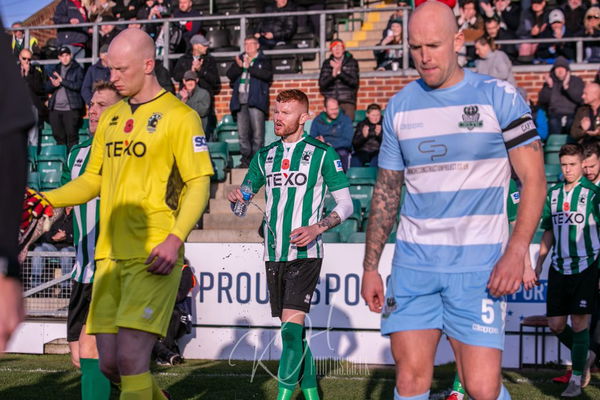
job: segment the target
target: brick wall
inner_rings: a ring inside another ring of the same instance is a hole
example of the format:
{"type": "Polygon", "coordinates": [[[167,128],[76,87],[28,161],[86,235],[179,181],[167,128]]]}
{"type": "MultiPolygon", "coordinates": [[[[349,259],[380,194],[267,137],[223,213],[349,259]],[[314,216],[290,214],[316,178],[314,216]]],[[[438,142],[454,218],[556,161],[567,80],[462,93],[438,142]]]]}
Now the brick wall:
{"type": "MultiPolygon", "coordinates": [[[[406,77],[388,77],[364,78],[360,80],[357,109],[365,109],[370,103],[377,103],[384,107],[389,99],[408,83],[415,79],[415,75],[406,77]]],[[[281,90],[288,88],[297,88],[302,90],[308,95],[310,103],[310,111],[315,115],[322,111],[322,97],[319,92],[317,79],[307,79],[305,80],[277,80],[272,84],[270,92],[270,103],[272,108],[277,93],[281,90]]],[[[515,76],[519,86],[526,90],[529,98],[536,103],[538,93],[544,82],[545,72],[535,71],[537,72],[516,72],[515,76]]],[[[223,88],[220,94],[216,97],[215,103],[218,120],[224,115],[230,113],[229,102],[232,92],[227,82],[223,82],[223,88]]],[[[572,72],[586,81],[592,80],[597,69],[576,71],[572,72]]]]}

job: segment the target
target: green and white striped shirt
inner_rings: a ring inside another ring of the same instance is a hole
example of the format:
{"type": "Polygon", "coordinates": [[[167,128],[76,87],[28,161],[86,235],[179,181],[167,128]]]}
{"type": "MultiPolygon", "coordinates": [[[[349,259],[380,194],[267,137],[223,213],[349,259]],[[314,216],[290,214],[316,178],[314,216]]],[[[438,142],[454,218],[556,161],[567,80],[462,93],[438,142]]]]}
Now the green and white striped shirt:
{"type": "Polygon", "coordinates": [[[336,151],[331,147],[309,136],[304,136],[297,143],[284,143],[281,139],[260,149],[252,159],[246,178],[251,181],[254,194],[265,184],[266,210],[267,221],[264,228],[265,246],[264,260],[269,261],[291,261],[297,259],[323,257],[322,243],[320,235],[315,241],[304,247],[297,247],[290,244],[290,234],[294,229],[315,224],[320,220],[326,190],[333,191],[348,187],[348,181],[336,151]]]}
{"type": "MultiPolygon", "coordinates": [[[[74,228],[74,242],[76,249],[76,259],[71,278],[81,283],[89,283],[93,282],[95,270],[95,248],[98,237],[99,207],[99,197],[98,197],[84,204],[73,207],[74,216],[73,220],[74,228]]],[[[73,147],[68,155],[66,167],[63,171],[62,180],[62,185],[80,176],[84,172],[89,159],[92,141],[92,137],[86,141],[73,147]]]]}
{"type": "Polygon", "coordinates": [[[562,274],[569,275],[580,273],[594,263],[600,251],[600,240],[598,232],[598,226],[600,222],[600,189],[583,176],[576,185],[569,192],[565,191],[565,183],[560,183],[549,189],[544,208],[541,227],[545,230],[552,229],[555,243],[552,251],[552,267],[562,274]]]}

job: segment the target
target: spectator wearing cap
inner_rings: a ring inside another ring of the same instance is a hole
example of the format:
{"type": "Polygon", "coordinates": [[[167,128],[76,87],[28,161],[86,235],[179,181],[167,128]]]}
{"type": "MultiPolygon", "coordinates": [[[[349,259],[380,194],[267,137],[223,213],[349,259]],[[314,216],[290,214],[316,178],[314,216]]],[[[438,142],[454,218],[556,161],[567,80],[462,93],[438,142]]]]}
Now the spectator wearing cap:
{"type": "Polygon", "coordinates": [[[567,0],[566,4],[564,4],[561,8],[564,14],[565,24],[566,30],[573,33],[576,36],[580,36],[583,30],[582,27],[584,21],[584,17],[586,13],[586,9],[583,5],[582,0],[567,0]]]}
{"type": "MultiPolygon", "coordinates": [[[[397,70],[402,64],[402,49],[398,48],[399,49],[390,49],[374,50],[375,59],[377,63],[376,70],[380,71],[389,70],[397,70]]],[[[391,28],[387,31],[390,33],[377,44],[380,46],[385,46],[402,45],[402,26],[401,21],[395,21],[391,24],[391,28]]]]}
{"type": "Polygon", "coordinates": [[[51,69],[46,87],[51,96],[48,103],[49,113],[49,121],[52,128],[54,138],[59,145],[66,145],[68,149],[78,143],[78,130],[81,124],[82,113],[84,106],[83,100],[80,94],[84,77],[83,69],[72,57],[70,47],[64,46],[59,49],[58,58],[60,62],[51,69]]]}
{"type": "Polygon", "coordinates": [[[90,103],[93,93],[93,88],[96,82],[103,81],[110,81],[110,71],[108,67],[107,53],[108,51],[108,45],[104,44],[99,51],[99,60],[94,64],[89,67],[84,77],[81,89],[81,96],[86,104],[90,103]]]}
{"type": "MultiPolygon", "coordinates": [[[[477,0],[462,0],[460,3],[459,12],[460,14],[457,18],[457,24],[460,31],[462,31],[466,42],[471,42],[485,33],[484,32],[484,25],[482,17],[477,12],[477,0]]],[[[470,61],[474,59],[475,55],[472,46],[463,45],[463,46],[459,52],[459,63],[464,66],[470,61]]]]}
{"type": "Polygon", "coordinates": [[[30,34],[29,44],[25,44],[25,37],[24,30],[18,29],[23,27],[23,22],[14,22],[11,26],[12,29],[16,29],[11,31],[12,35],[11,46],[13,53],[17,58],[23,49],[27,49],[31,50],[34,56],[39,57],[40,51],[37,38],[30,34]]]}
{"type": "MultiPolygon", "coordinates": [[[[584,27],[583,36],[596,38],[600,37],[600,7],[595,6],[588,9],[585,14],[584,21],[584,27]]],[[[591,63],[596,63],[600,62],[600,44],[597,42],[584,42],[584,61],[591,63]]]]}
{"type": "MultiPolygon", "coordinates": [[[[179,21],[181,27],[183,31],[183,35],[182,36],[185,47],[181,46],[183,48],[177,49],[181,52],[187,51],[191,45],[190,41],[193,36],[200,33],[201,27],[201,23],[198,19],[194,21],[179,21]]],[[[173,17],[178,18],[184,18],[199,17],[202,15],[197,11],[192,9],[192,0],[179,0],[178,7],[173,13],[173,17]]]]}
{"type": "MultiPolygon", "coordinates": [[[[550,63],[557,57],[562,56],[570,60],[575,60],[576,52],[576,46],[574,42],[558,42],[554,43],[540,43],[537,48],[535,55],[536,57],[547,61],[550,63]]],[[[564,13],[559,9],[555,9],[550,12],[548,19],[548,24],[539,36],[540,38],[547,39],[562,39],[576,36],[576,33],[568,31],[565,25],[565,20],[564,13]]]]}
{"type": "Polygon", "coordinates": [[[560,56],[555,59],[554,65],[550,72],[545,76],[545,82],[538,96],[538,105],[544,108],[547,112],[548,118],[549,134],[568,133],[573,121],[577,107],[582,103],[582,96],[584,85],[582,79],[572,74],[569,67],[569,61],[565,58],[560,56]]]}
{"type": "Polygon", "coordinates": [[[192,71],[196,73],[198,78],[198,85],[208,91],[211,101],[208,119],[208,123],[205,127],[205,132],[208,138],[212,134],[216,125],[216,116],[214,108],[214,97],[221,91],[221,82],[216,61],[213,56],[208,53],[210,44],[206,37],[200,34],[192,36],[190,41],[191,47],[185,54],[178,59],[172,74],[174,80],[182,85],[183,83],[183,76],[186,71],[192,71]]]}
{"type": "Polygon", "coordinates": [[[198,77],[194,71],[186,71],[183,76],[183,84],[177,96],[180,100],[196,111],[202,120],[203,128],[206,127],[211,104],[211,98],[208,91],[198,85],[198,77]]]}
{"type": "Polygon", "coordinates": [[[237,118],[237,123],[240,143],[241,161],[240,167],[247,168],[254,154],[264,145],[265,125],[265,120],[269,110],[269,88],[272,80],[273,72],[272,66],[269,60],[262,52],[258,40],[253,36],[249,36],[244,41],[244,53],[235,57],[234,61],[227,71],[227,76],[233,91],[230,102],[231,113],[237,118]]]}
{"type": "Polygon", "coordinates": [[[358,63],[354,57],[349,52],[345,51],[345,47],[343,41],[337,39],[331,42],[330,47],[331,55],[323,63],[320,71],[319,82],[320,93],[326,98],[332,98],[336,99],[346,115],[353,121],[356,108],[356,102],[359,85],[359,68],[358,63]]]}
{"type": "MultiPolygon", "coordinates": [[[[496,42],[500,40],[512,40],[516,39],[515,35],[500,26],[500,21],[496,15],[494,17],[484,20],[484,36],[487,38],[496,42]]],[[[513,63],[518,59],[519,51],[515,45],[511,44],[497,44],[497,50],[503,51],[509,58],[513,63]]]]}
{"type": "Polygon", "coordinates": [[[483,16],[486,19],[494,18],[498,20],[501,28],[506,30],[514,35],[519,27],[519,23],[522,11],[520,2],[514,2],[510,0],[494,0],[489,2],[482,1],[480,4],[483,16]]]}
{"type": "MultiPolygon", "coordinates": [[[[114,24],[103,24],[99,26],[99,34],[98,43],[100,48],[105,45],[108,46],[113,39],[118,35],[119,31],[114,24]]],[[[102,22],[112,22],[117,21],[115,17],[111,15],[107,15],[102,18],[102,22]]]]}
{"type": "MultiPolygon", "coordinates": [[[[56,7],[53,19],[54,24],[69,24],[74,25],[89,22],[88,18],[87,11],[80,0],[60,0],[56,7]]],[[[87,28],[69,27],[66,28],[61,28],[57,30],[57,44],[60,46],[68,46],[74,59],[85,58],[85,47],[88,40],[87,28]]]]}
{"type": "Polygon", "coordinates": [[[583,93],[582,98],[584,104],[579,107],[576,112],[573,123],[570,130],[571,137],[580,143],[587,137],[594,137],[596,140],[600,138],[600,85],[595,82],[588,82],[585,86],[583,93]]]}
{"type": "MultiPolygon", "coordinates": [[[[546,0],[531,0],[531,6],[523,12],[517,33],[517,37],[520,39],[525,39],[538,38],[548,25],[548,18],[549,12],[546,8],[546,0]]],[[[532,62],[538,45],[534,43],[524,43],[519,46],[519,60],[523,62],[532,62]]]]}
{"type": "Polygon", "coordinates": [[[274,5],[270,5],[265,8],[265,13],[279,13],[283,16],[276,17],[264,18],[260,19],[260,24],[255,36],[259,41],[262,48],[267,49],[271,49],[279,44],[288,44],[296,32],[297,28],[297,20],[296,16],[288,15],[288,13],[296,11],[296,7],[288,0],[275,0],[274,5]]]}

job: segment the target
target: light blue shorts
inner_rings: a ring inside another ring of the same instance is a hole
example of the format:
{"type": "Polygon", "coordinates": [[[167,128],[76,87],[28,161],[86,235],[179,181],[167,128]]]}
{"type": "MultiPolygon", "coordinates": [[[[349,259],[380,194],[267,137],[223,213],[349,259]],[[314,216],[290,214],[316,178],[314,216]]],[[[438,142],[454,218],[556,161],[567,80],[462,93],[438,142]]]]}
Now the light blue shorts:
{"type": "Polygon", "coordinates": [[[440,329],[448,336],[468,345],[487,347],[503,350],[506,309],[506,301],[504,297],[497,298],[490,295],[486,287],[490,276],[490,271],[456,273],[427,272],[395,267],[387,284],[386,303],[382,312],[381,331],[384,336],[401,331],[429,329],[440,329]]]}

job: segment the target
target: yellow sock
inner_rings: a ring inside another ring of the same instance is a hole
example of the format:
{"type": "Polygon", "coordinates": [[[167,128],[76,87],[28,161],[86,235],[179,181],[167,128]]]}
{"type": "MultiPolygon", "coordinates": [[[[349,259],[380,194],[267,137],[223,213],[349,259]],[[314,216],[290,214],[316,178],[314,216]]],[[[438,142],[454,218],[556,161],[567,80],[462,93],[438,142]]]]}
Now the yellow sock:
{"type": "Polygon", "coordinates": [[[136,375],[121,376],[121,390],[120,400],[150,400],[153,396],[153,382],[152,377],[149,371],[136,375]]]}
{"type": "Polygon", "coordinates": [[[151,376],[152,382],[152,400],[167,400],[161,389],[156,382],[156,381],[153,376],[152,378],[151,376]]]}

